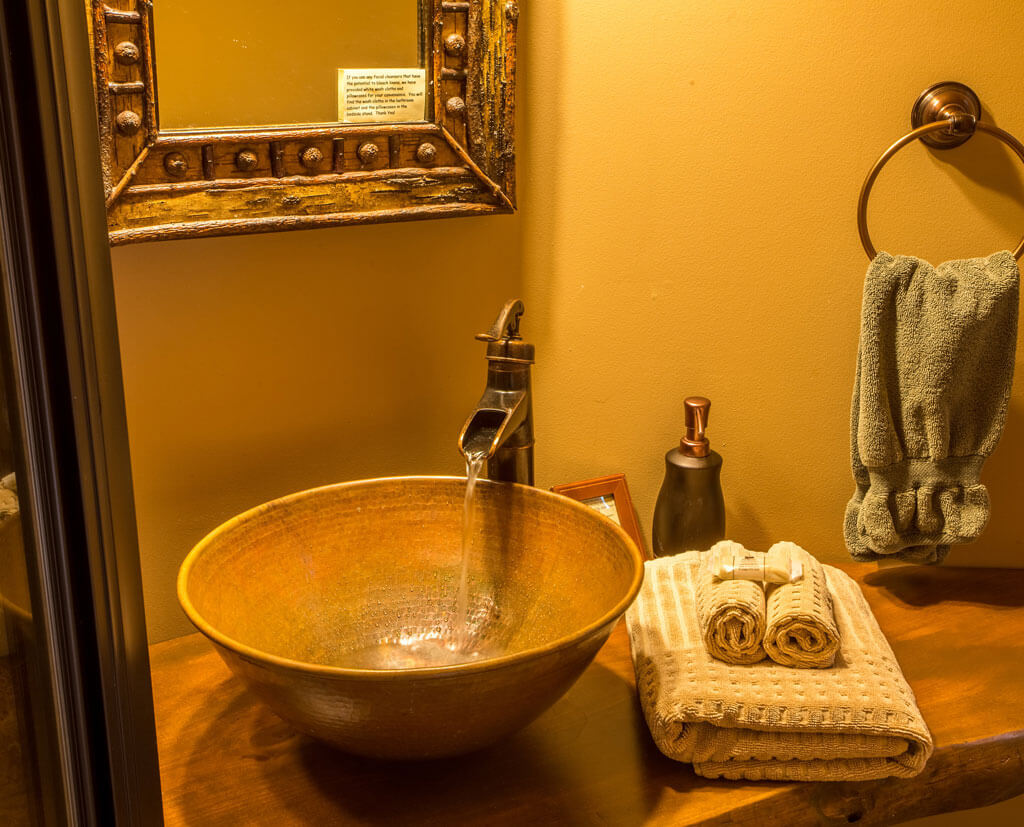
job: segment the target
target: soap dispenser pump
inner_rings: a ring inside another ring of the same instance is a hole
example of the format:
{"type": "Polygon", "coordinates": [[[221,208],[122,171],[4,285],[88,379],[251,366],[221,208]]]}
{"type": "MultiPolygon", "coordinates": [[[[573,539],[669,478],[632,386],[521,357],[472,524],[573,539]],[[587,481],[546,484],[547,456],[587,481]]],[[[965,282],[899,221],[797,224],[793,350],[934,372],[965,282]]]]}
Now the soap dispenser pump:
{"type": "Polygon", "coordinates": [[[722,457],[711,448],[706,433],[711,402],[707,398],[695,396],[684,399],[684,415],[685,433],[678,446],[665,455],[666,473],[655,507],[652,537],[654,555],[665,556],[689,550],[706,550],[725,537],[725,510],[720,478],[722,457]]]}

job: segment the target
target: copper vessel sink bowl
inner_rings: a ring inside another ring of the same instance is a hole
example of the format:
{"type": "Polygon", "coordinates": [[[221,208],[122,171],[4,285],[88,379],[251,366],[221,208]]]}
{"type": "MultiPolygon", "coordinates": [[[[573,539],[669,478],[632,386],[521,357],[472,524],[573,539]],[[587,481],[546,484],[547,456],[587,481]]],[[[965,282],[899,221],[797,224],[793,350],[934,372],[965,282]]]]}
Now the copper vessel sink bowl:
{"type": "Polygon", "coordinates": [[[481,480],[476,488],[476,511],[464,611],[458,599],[462,570],[462,522],[465,479],[441,477],[405,477],[344,483],[297,493],[247,511],[216,529],[190,552],[179,572],[178,597],[189,618],[211,641],[229,666],[262,701],[297,730],[356,754],[389,758],[422,758],[459,754],[481,748],[526,725],[562,695],[588,665],[639,590],[644,568],[640,551],[620,528],[577,501],[532,487],[481,480]]]}

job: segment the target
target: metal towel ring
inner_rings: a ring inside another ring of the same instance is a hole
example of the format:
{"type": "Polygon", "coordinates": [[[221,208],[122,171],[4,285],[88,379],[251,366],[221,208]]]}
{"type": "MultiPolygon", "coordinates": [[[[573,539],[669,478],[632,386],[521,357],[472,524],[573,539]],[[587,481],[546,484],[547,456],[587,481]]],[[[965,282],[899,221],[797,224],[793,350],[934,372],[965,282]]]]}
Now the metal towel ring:
{"type": "MultiPolygon", "coordinates": [[[[1003,129],[980,120],[981,108],[976,94],[966,85],[954,82],[942,82],[926,89],[915,102],[911,118],[913,130],[892,144],[877,160],[864,181],[858,201],[857,218],[860,240],[869,258],[873,259],[877,254],[869,236],[866,217],[868,201],[873,184],[884,166],[900,149],[918,139],[935,149],[949,149],[964,143],[978,130],[990,134],[1012,149],[1019,159],[1024,163],[1024,144],[1003,129]]],[[[1020,260],[1024,252],[1024,237],[1013,252],[1014,259],[1020,260]]]]}

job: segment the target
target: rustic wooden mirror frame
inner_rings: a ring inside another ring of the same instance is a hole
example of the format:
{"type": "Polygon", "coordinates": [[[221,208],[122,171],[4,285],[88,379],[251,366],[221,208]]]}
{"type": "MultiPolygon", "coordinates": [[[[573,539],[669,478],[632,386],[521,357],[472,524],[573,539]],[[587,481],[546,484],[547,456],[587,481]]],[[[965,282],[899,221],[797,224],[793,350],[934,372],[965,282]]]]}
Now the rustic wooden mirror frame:
{"type": "Polygon", "coordinates": [[[512,212],[514,208],[514,120],[515,52],[518,5],[516,0],[419,0],[422,51],[426,56],[428,122],[393,124],[333,124],[234,129],[160,130],[154,63],[153,0],[88,0],[109,234],[112,244],[353,224],[512,212]]]}

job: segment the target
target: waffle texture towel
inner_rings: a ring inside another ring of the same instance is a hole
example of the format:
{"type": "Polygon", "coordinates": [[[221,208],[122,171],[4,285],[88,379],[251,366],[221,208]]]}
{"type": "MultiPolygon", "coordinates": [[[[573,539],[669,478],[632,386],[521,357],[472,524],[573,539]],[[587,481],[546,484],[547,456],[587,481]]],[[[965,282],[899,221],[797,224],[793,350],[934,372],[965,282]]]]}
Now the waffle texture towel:
{"type": "Polygon", "coordinates": [[[751,664],[766,658],[762,644],[766,623],[766,604],[764,588],[761,583],[747,580],[718,580],[713,577],[710,565],[713,552],[719,549],[745,551],[740,544],[721,540],[709,552],[700,554],[701,563],[696,585],[696,605],[703,643],[710,654],[722,661],[737,664],[751,664]]]}
{"type": "Polygon", "coordinates": [[[747,666],[727,665],[711,657],[703,645],[694,603],[700,561],[698,552],[687,553],[647,562],[644,585],[626,617],[641,704],[655,743],[667,757],[693,764],[696,772],[704,777],[755,780],[856,781],[892,776],[909,777],[920,773],[932,751],[932,740],[895,658],[854,580],[835,568],[824,566],[827,584],[833,596],[841,647],[833,668],[825,670],[792,669],[767,660],[747,666]]]}
{"type": "Polygon", "coordinates": [[[774,661],[785,666],[811,668],[826,668],[833,665],[840,646],[840,637],[834,614],[833,601],[827,585],[824,568],[818,560],[795,543],[775,543],[767,554],[786,552],[802,563],[803,577],[795,582],[769,586],[766,599],[766,627],[763,646],[768,656],[774,661]]]}
{"type": "Polygon", "coordinates": [[[917,258],[879,253],[869,266],[865,282],[851,427],[852,465],[857,490],[846,508],[844,531],[847,547],[856,560],[871,560],[891,556],[922,563],[940,563],[952,545],[969,542],[980,536],[989,516],[989,496],[979,477],[984,460],[995,447],[1003,430],[1011,387],[1017,331],[1019,271],[1011,253],[1003,251],[983,259],[951,261],[935,267],[917,258]]]}

